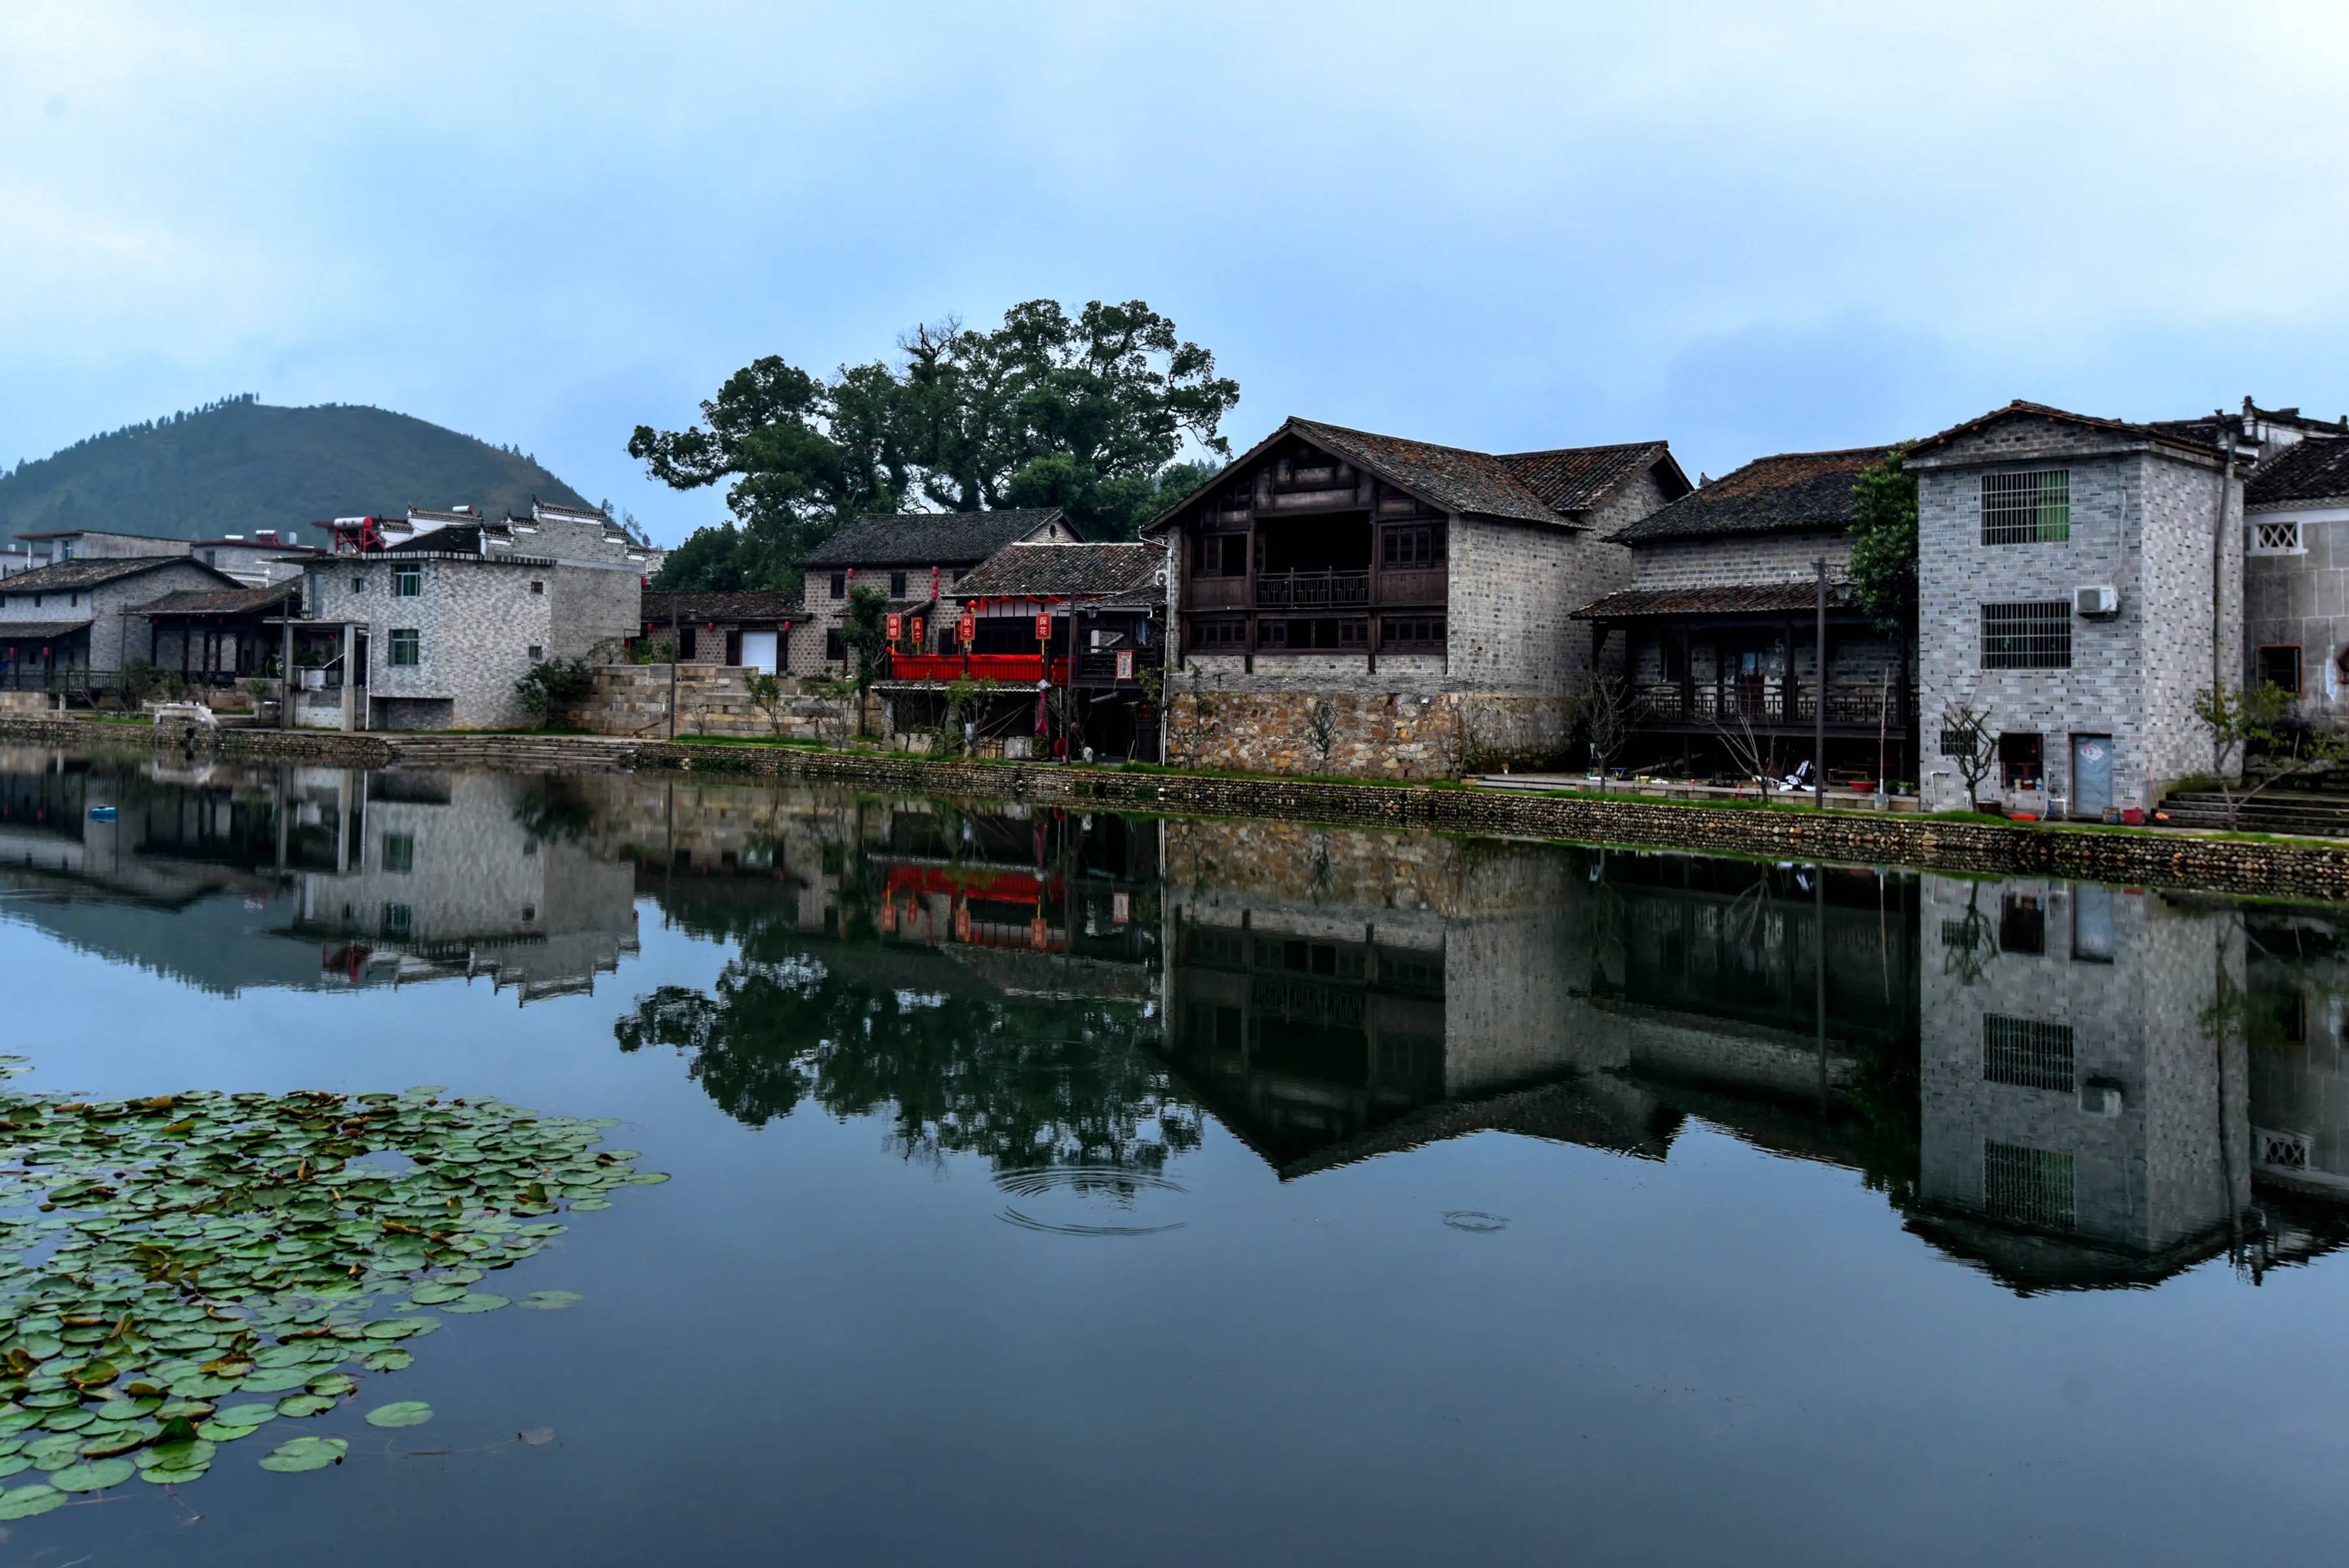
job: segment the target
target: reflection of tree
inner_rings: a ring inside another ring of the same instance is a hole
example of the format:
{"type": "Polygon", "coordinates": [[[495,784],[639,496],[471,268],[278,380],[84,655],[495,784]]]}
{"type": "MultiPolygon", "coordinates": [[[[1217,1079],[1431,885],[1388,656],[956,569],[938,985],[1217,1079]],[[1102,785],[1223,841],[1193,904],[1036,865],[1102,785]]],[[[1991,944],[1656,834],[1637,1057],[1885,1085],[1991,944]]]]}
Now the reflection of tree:
{"type": "Polygon", "coordinates": [[[1146,1021],[1135,1004],[1088,999],[1054,1000],[916,991],[860,982],[806,950],[778,955],[772,938],[752,938],[708,994],[667,986],[644,998],[615,1025],[622,1050],[663,1044],[693,1053],[690,1074],[726,1113],[754,1126],[785,1115],[808,1096],[837,1116],[864,1116],[892,1108],[899,1145],[908,1157],[933,1159],[955,1153],[982,1154],[999,1168],[1070,1166],[1156,1171],[1170,1155],[1197,1147],[1201,1119],[1196,1107],[1172,1100],[1170,1077],[1140,1046],[1146,1021]]]}
{"type": "Polygon", "coordinates": [[[526,785],[516,800],[512,813],[514,820],[532,838],[549,843],[576,843],[594,825],[594,808],[578,780],[546,774],[526,785]]]}

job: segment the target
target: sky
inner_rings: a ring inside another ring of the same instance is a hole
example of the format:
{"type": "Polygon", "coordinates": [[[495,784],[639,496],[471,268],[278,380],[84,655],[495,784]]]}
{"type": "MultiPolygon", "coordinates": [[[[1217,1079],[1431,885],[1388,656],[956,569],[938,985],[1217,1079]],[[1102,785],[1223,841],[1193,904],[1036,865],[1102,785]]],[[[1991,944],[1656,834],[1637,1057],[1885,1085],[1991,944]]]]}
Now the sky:
{"type": "Polygon", "coordinates": [[[40,456],[91,432],[248,390],[267,403],[372,402],[529,452],[591,499],[612,498],[667,542],[723,516],[722,493],[657,486],[624,451],[634,425],[682,426],[730,370],[769,353],[816,369],[881,357],[917,321],[991,322],[1021,299],[1143,298],[1210,350],[1243,391],[1225,432],[1244,448],[1292,414],[1490,451],[1667,438],[1692,477],[1772,452],[1854,446],[1928,433],[2017,397],[2123,418],[2183,417],[2241,400],[2349,413],[2349,5],[2014,4],[631,4],[406,0],[398,6],[12,0],[0,7],[0,464],[40,456]]]}

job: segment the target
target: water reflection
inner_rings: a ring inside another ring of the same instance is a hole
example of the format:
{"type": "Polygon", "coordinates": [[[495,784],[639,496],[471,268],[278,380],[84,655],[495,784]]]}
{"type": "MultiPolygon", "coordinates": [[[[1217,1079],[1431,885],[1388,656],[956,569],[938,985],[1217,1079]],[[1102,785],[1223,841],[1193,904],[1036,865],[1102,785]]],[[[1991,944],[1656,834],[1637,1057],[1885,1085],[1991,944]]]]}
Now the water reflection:
{"type": "MultiPolygon", "coordinates": [[[[608,774],[572,779],[171,767],[27,753],[0,755],[0,910],[81,948],[217,992],[481,980],[522,1003],[588,991],[620,969],[619,1049],[672,1051],[715,1105],[753,1127],[806,1112],[884,1119],[896,1157],[932,1163],[974,1155],[996,1172],[1007,1224],[1079,1236],[1150,1235],[1176,1224],[1185,1161],[1216,1122],[1283,1179],[1492,1130],[1662,1161],[1697,1123],[1776,1156],[1850,1168],[1923,1243],[2018,1292],[2149,1285],[2220,1256],[2247,1281],[2340,1245],[2349,1189],[2349,1079],[2344,1079],[2342,913],[2031,879],[1992,880],[1241,822],[1148,821],[1006,803],[980,806],[608,774]],[[640,909],[675,933],[724,946],[709,983],[626,986],[640,909]]],[[[1454,1229],[1495,1230],[1499,1218],[1460,1209],[1454,1229]]]]}

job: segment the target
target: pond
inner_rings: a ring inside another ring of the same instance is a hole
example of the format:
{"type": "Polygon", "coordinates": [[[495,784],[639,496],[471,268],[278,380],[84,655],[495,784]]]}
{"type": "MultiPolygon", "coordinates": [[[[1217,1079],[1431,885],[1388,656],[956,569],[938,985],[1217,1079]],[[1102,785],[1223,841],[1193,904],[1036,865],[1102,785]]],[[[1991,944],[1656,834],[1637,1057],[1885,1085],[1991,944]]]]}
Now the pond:
{"type": "Polygon", "coordinates": [[[2246,1549],[2292,1562],[2330,1555],[2349,1442],[2349,1090],[2343,910],[2080,885],[1228,821],[1163,820],[618,774],[560,777],[238,767],[0,752],[0,971],[9,978],[0,1159],[0,1559],[13,1564],[1028,1561],[2204,1561],[2246,1549]]]}

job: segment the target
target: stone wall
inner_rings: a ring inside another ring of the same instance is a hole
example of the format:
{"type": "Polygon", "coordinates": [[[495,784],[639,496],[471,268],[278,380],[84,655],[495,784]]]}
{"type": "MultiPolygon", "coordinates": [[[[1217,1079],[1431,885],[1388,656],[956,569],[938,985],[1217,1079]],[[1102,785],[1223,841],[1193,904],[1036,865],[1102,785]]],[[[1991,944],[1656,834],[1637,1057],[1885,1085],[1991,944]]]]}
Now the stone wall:
{"type": "Polygon", "coordinates": [[[2339,727],[2349,716],[2349,507],[2273,505],[2248,514],[2246,530],[2255,533],[2260,524],[2291,519],[2299,521],[2300,554],[2250,554],[2245,560],[2246,629],[2243,678],[2247,683],[2258,678],[2257,651],[2264,645],[2297,646],[2302,655],[2302,696],[2294,708],[2304,719],[2339,727]]]}
{"type": "Polygon", "coordinates": [[[1850,536],[1838,531],[1663,541],[1640,545],[1633,552],[1636,587],[1642,589],[1670,589],[1725,584],[1759,585],[1815,582],[1816,560],[1826,557],[1830,582],[1843,582],[1848,575],[1850,536]]]}
{"type": "Polygon", "coordinates": [[[1591,641],[1588,628],[1569,618],[1578,607],[1630,583],[1632,567],[1630,551],[1591,533],[1536,524],[1506,524],[1455,516],[1450,527],[1446,684],[1454,690],[1565,693],[1581,691],[1588,676],[1591,641]]]}
{"type": "Polygon", "coordinates": [[[1465,769],[1554,759],[1563,752],[1567,741],[1568,702],[1562,695],[1448,691],[1416,696],[1396,693],[1210,691],[1172,693],[1167,701],[1168,765],[1277,774],[1350,775],[1371,778],[1429,780],[1454,778],[1465,769]],[[1312,721],[1316,707],[1327,704],[1334,735],[1326,756],[1314,741],[1312,721]]]}
{"type": "MultiPolygon", "coordinates": [[[[833,741],[840,732],[839,705],[808,694],[800,680],[788,676],[778,677],[784,690],[780,738],[769,714],[750,700],[746,669],[680,662],[675,684],[678,733],[763,740],[833,741]]],[[[670,666],[664,664],[598,666],[587,701],[560,717],[563,724],[598,734],[634,737],[666,737],[671,693],[670,666]]]]}

